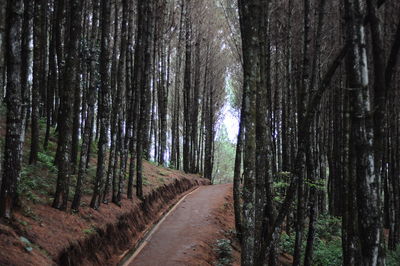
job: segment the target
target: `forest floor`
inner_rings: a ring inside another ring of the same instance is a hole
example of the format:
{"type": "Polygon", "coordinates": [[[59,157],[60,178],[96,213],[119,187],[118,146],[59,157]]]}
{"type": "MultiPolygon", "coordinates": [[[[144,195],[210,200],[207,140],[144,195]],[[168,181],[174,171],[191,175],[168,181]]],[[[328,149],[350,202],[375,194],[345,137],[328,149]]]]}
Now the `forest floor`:
{"type": "Polygon", "coordinates": [[[133,255],[125,261],[123,265],[146,266],[156,266],[161,265],[165,266],[192,265],[240,265],[240,258],[238,244],[234,239],[234,223],[232,193],[232,184],[218,185],[201,187],[186,196],[165,218],[153,231],[133,255]]]}

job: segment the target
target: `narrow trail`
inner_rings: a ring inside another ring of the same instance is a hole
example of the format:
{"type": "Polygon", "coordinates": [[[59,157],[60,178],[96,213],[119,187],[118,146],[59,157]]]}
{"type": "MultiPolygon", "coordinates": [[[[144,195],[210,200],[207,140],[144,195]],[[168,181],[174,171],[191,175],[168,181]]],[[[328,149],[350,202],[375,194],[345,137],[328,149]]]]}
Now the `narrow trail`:
{"type": "Polygon", "coordinates": [[[207,262],[202,263],[199,257],[204,250],[205,243],[210,242],[211,238],[218,233],[219,228],[213,219],[214,211],[222,207],[225,203],[225,197],[232,188],[232,184],[225,184],[223,185],[218,185],[201,187],[189,195],[183,200],[176,207],[156,228],[149,237],[131,258],[128,259],[124,265],[145,266],[156,266],[160,265],[164,266],[191,265],[208,265],[207,262]]]}

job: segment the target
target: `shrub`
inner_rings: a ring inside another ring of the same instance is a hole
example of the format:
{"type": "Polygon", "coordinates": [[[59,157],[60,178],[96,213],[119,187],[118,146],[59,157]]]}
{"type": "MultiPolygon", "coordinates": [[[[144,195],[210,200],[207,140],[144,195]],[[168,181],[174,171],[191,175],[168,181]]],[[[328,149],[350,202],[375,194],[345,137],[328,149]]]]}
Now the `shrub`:
{"type": "Polygon", "coordinates": [[[341,219],[332,216],[326,215],[321,215],[318,219],[316,225],[316,234],[320,239],[324,239],[325,241],[329,241],[338,237],[340,238],[341,236],[341,219]]]}
{"type": "Polygon", "coordinates": [[[387,266],[396,266],[400,265],[400,245],[398,245],[395,250],[391,251],[388,251],[387,256],[387,266]]]}
{"type": "Polygon", "coordinates": [[[313,265],[328,266],[333,266],[342,265],[342,249],[341,240],[340,238],[334,239],[330,241],[325,241],[318,238],[316,238],[314,242],[314,244],[313,265]]]}
{"type": "Polygon", "coordinates": [[[221,266],[225,265],[229,265],[231,264],[233,259],[232,252],[231,241],[228,239],[218,239],[215,245],[215,250],[218,255],[218,263],[215,265],[221,266]]]}

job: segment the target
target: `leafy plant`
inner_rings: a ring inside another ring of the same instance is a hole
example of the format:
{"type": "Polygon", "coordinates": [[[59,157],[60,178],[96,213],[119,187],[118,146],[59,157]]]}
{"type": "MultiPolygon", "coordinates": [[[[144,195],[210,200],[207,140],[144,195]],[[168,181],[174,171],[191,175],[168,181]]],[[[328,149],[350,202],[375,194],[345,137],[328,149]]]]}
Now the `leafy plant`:
{"type": "Polygon", "coordinates": [[[273,187],[276,189],[283,188],[285,188],[289,186],[289,183],[281,181],[277,181],[273,183],[273,187]]]}
{"type": "Polygon", "coordinates": [[[97,229],[96,227],[92,226],[91,227],[84,229],[82,232],[88,235],[90,235],[96,233],[97,229]]]}
{"type": "Polygon", "coordinates": [[[327,187],[326,186],[326,181],[324,180],[318,180],[318,182],[314,183],[309,182],[305,182],[305,184],[311,188],[314,188],[320,191],[326,191],[327,187]]]}
{"type": "Polygon", "coordinates": [[[23,209],[23,215],[27,217],[29,217],[35,220],[36,221],[41,221],[41,218],[37,216],[34,212],[31,207],[27,206],[26,205],[23,209]]]}
{"type": "Polygon", "coordinates": [[[147,186],[152,184],[150,182],[147,177],[148,176],[143,175],[143,185],[147,186]]]}
{"type": "Polygon", "coordinates": [[[341,237],[341,219],[338,218],[333,216],[325,215],[324,216],[320,216],[316,224],[316,233],[318,237],[327,241],[330,241],[341,237]]]}
{"type": "Polygon", "coordinates": [[[39,152],[38,155],[38,160],[47,168],[52,172],[55,173],[57,173],[58,169],[57,168],[54,164],[54,158],[50,154],[39,152]]]}
{"type": "Polygon", "coordinates": [[[387,256],[387,266],[396,266],[400,265],[400,245],[397,245],[396,249],[392,251],[388,251],[387,256]]]}
{"type": "Polygon", "coordinates": [[[341,239],[339,238],[334,239],[330,241],[326,241],[319,239],[321,238],[317,238],[315,239],[314,248],[313,265],[324,266],[331,266],[342,265],[342,250],[341,239]]]}
{"type": "MultiPolygon", "coordinates": [[[[326,215],[324,216],[320,216],[316,224],[316,236],[314,242],[313,265],[320,266],[332,266],[341,265],[342,261],[341,227],[341,219],[332,216],[326,215]]],[[[295,240],[295,234],[288,235],[285,233],[281,234],[280,248],[284,253],[292,254],[293,252],[295,240]]],[[[304,252],[306,245],[306,239],[303,239],[302,246],[302,257],[304,256],[304,252]]]]}
{"type": "Polygon", "coordinates": [[[18,219],[16,219],[18,223],[24,226],[28,226],[30,224],[28,222],[18,219]]]}
{"type": "Polygon", "coordinates": [[[229,265],[231,264],[233,259],[232,252],[231,241],[228,239],[218,239],[215,245],[215,250],[218,255],[218,261],[217,265],[220,266],[225,265],[229,265]]]}

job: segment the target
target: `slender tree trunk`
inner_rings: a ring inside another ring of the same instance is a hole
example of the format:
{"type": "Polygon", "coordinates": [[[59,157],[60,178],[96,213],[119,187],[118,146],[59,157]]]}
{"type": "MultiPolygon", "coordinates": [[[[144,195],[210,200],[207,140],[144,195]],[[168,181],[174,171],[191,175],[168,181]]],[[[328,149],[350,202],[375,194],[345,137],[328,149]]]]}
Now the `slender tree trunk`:
{"type": "Polygon", "coordinates": [[[177,56],[175,70],[175,82],[174,95],[173,93],[174,98],[172,119],[171,130],[171,136],[172,140],[171,149],[171,167],[176,168],[174,169],[179,169],[179,163],[180,159],[179,152],[179,123],[180,97],[181,75],[181,68],[182,64],[181,60],[182,56],[183,31],[184,19],[184,1],[182,0],[180,6],[180,13],[179,34],[177,48],[177,56]]]}
{"type": "MultiPolygon", "coordinates": [[[[52,26],[51,37],[49,47],[49,68],[48,87],[46,109],[46,130],[45,137],[43,145],[43,149],[47,151],[50,136],[50,132],[53,120],[54,120],[54,105],[55,95],[58,89],[58,73],[57,68],[56,45],[56,37],[57,33],[55,29],[57,28],[52,26]]],[[[55,3],[51,21],[54,26],[57,22],[57,14],[56,10],[57,10],[58,3],[55,3]]]]}
{"type": "Polygon", "coordinates": [[[73,117],[72,143],[70,144],[72,145],[71,150],[71,164],[72,172],[74,173],[76,168],[78,156],[79,148],[79,134],[80,128],[81,108],[82,104],[81,93],[81,81],[80,77],[77,77],[77,82],[76,80],[77,85],[74,92],[73,117]]]}
{"type": "MultiPolygon", "coordinates": [[[[234,212],[235,216],[235,223],[236,233],[238,238],[241,243],[242,240],[242,226],[243,220],[242,222],[241,193],[241,171],[242,161],[243,143],[244,127],[243,123],[244,119],[244,115],[243,111],[241,111],[239,125],[238,139],[237,139],[235,159],[234,173],[233,186],[234,212]]],[[[246,98],[242,94],[242,101],[241,110],[246,110],[245,109],[245,103],[244,99],[246,98]]]]}
{"type": "Polygon", "coordinates": [[[42,23],[45,18],[41,16],[41,10],[42,6],[46,2],[41,0],[39,1],[35,1],[34,8],[34,21],[33,30],[34,28],[33,37],[34,46],[33,71],[32,101],[31,122],[31,147],[29,159],[29,164],[34,164],[38,161],[39,141],[39,137],[40,99],[40,93],[42,77],[42,61],[43,57],[42,52],[42,46],[44,45],[42,35],[45,34],[41,31],[43,30],[42,23]]]}
{"type": "MultiPolygon", "coordinates": [[[[4,90],[6,79],[6,72],[5,74],[6,64],[5,60],[6,54],[5,45],[6,23],[6,16],[7,0],[0,0],[0,104],[3,104],[4,96],[4,90]]],[[[2,148],[0,148],[0,160],[2,157],[2,152],[3,152],[2,148]]],[[[2,167],[0,162],[0,164],[0,174],[2,167]]]]}
{"type": "MultiPolygon", "coordinates": [[[[22,33],[21,64],[21,92],[22,100],[21,117],[22,123],[20,139],[23,148],[26,132],[28,120],[28,113],[30,98],[31,83],[28,78],[32,75],[31,67],[32,65],[32,50],[30,46],[32,39],[32,30],[33,18],[32,20],[34,4],[28,0],[24,0],[24,18],[22,28],[22,33]]],[[[23,150],[21,148],[21,153],[23,150]]]]}
{"type": "Polygon", "coordinates": [[[127,145],[130,144],[125,141],[125,135],[126,133],[124,129],[123,123],[125,116],[124,114],[125,110],[126,101],[123,99],[126,94],[126,81],[125,83],[126,75],[126,56],[128,41],[128,35],[127,27],[128,29],[129,4],[128,0],[122,0],[122,17],[121,36],[121,40],[118,77],[118,102],[120,103],[118,113],[119,111],[119,126],[120,148],[120,166],[118,174],[117,204],[120,204],[122,197],[123,184],[124,182],[126,167],[127,155],[127,145]]]}
{"type": "MultiPolygon", "coordinates": [[[[312,265],[313,255],[313,247],[315,235],[315,225],[317,217],[317,202],[318,198],[316,186],[316,170],[314,170],[316,166],[313,162],[314,161],[313,156],[314,158],[311,145],[308,145],[307,152],[307,173],[309,177],[309,183],[311,183],[310,192],[310,208],[309,225],[307,238],[307,242],[304,260],[304,265],[307,266],[312,265]]],[[[318,61],[320,56],[321,45],[322,29],[324,23],[324,19],[326,0],[320,0],[318,8],[318,17],[317,32],[315,37],[314,50],[312,65],[311,75],[308,90],[310,94],[308,95],[313,95],[316,90],[316,86],[318,61]]],[[[314,130],[310,128],[308,136],[309,139],[312,138],[314,130]]],[[[318,116],[315,120],[318,121],[318,116]]],[[[311,144],[311,141],[308,143],[311,144]]]]}
{"type": "Polygon", "coordinates": [[[308,146],[307,139],[308,137],[304,131],[309,130],[304,125],[303,127],[305,116],[307,97],[307,89],[309,86],[309,77],[310,73],[309,68],[309,50],[311,41],[310,36],[311,14],[311,7],[310,0],[304,0],[304,22],[303,45],[303,55],[302,78],[298,93],[297,105],[299,126],[298,127],[298,142],[300,159],[296,167],[296,173],[299,178],[297,201],[296,233],[294,253],[294,260],[293,265],[296,266],[300,265],[301,259],[301,245],[303,237],[304,225],[305,202],[304,187],[304,177],[306,158],[306,147],[308,146]]]}
{"type": "Polygon", "coordinates": [[[192,43],[191,29],[191,25],[190,10],[188,6],[190,5],[190,1],[187,1],[187,3],[185,6],[185,19],[186,43],[185,60],[184,83],[184,102],[183,107],[184,117],[183,124],[184,122],[183,141],[183,169],[186,173],[190,172],[190,141],[191,120],[190,113],[192,93],[192,75],[191,71],[192,65],[192,48],[191,41],[192,43]]]}
{"type": "Polygon", "coordinates": [[[193,95],[193,99],[191,119],[191,140],[190,169],[191,172],[194,173],[198,172],[198,167],[196,161],[196,154],[198,149],[197,145],[198,141],[198,125],[199,101],[201,70],[201,60],[200,62],[201,54],[201,36],[199,33],[195,46],[195,69],[194,78],[193,95]]]}
{"type": "Polygon", "coordinates": [[[110,124],[110,70],[111,66],[110,55],[110,31],[111,9],[111,0],[101,0],[100,8],[101,12],[101,18],[100,20],[102,33],[101,37],[100,68],[101,85],[100,83],[99,112],[100,127],[98,130],[100,134],[98,145],[98,152],[96,177],[93,194],[90,206],[95,209],[99,209],[104,184],[105,162],[105,156],[108,144],[108,132],[110,124]]]}

